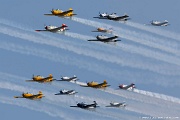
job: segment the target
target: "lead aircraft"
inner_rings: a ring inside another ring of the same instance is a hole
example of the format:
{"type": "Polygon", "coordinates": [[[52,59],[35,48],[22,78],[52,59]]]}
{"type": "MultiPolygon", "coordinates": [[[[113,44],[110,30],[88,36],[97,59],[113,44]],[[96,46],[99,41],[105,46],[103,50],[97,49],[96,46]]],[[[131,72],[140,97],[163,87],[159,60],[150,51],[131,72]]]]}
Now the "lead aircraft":
{"type": "Polygon", "coordinates": [[[25,98],[33,100],[38,99],[42,99],[40,98],[44,97],[42,92],[40,90],[38,94],[33,94],[26,92],[28,93],[22,93],[22,96],[14,96],[14,98],[25,98]]]}
{"type": "Polygon", "coordinates": [[[45,31],[56,33],[60,32],[64,32],[66,30],[70,30],[65,28],[69,26],[65,25],[67,24],[63,24],[59,27],[53,26],[51,25],[43,27],[46,29],[42,30],[34,30],[38,32],[45,31]]]}
{"type": "Polygon", "coordinates": [[[43,15],[52,16],[65,17],[71,17],[75,15],[78,15],[73,13],[73,9],[72,8],[68,8],[70,9],[66,11],[63,11],[59,9],[54,9],[56,10],[52,9],[51,12],[51,14],[45,14],[43,15]]]}
{"type": "Polygon", "coordinates": [[[96,100],[95,102],[94,100],[92,104],[87,104],[83,102],[79,103],[78,102],[76,106],[69,106],[72,107],[78,107],[84,109],[90,109],[95,108],[100,106],[97,106],[96,100]]]}
{"type": "Polygon", "coordinates": [[[122,40],[117,40],[118,36],[108,37],[104,35],[97,35],[96,38],[98,39],[90,40],[87,41],[98,41],[106,43],[113,42],[121,41],[122,40]]]}
{"type": "Polygon", "coordinates": [[[48,77],[44,77],[39,75],[34,76],[33,74],[32,80],[25,80],[28,82],[37,82],[42,83],[51,82],[57,79],[53,79],[53,75],[51,74],[50,73],[48,77]]]}

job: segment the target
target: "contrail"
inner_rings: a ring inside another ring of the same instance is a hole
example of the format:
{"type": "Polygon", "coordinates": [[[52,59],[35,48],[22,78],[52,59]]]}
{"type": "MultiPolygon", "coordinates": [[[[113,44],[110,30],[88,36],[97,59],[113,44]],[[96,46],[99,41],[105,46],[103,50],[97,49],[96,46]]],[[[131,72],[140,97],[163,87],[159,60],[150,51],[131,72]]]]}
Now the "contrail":
{"type": "MultiPolygon", "coordinates": [[[[162,61],[171,63],[172,64],[180,65],[179,62],[180,64],[179,60],[180,61],[178,58],[168,55],[166,55],[161,53],[157,54],[159,53],[156,51],[152,52],[151,50],[145,49],[143,51],[142,47],[141,50],[137,50],[141,48],[140,47],[136,48],[138,47],[134,47],[131,45],[132,46],[122,43],[123,44],[119,46],[122,50],[122,47],[123,46],[124,49],[123,50],[126,51],[133,53],[139,54],[144,56],[154,58],[158,60],[162,60],[162,61]],[[147,55],[146,51],[147,52],[149,53],[147,55]],[[131,49],[128,48],[131,47],[131,49]],[[144,52],[145,50],[146,52],[144,52]],[[162,57],[159,57],[160,56],[162,57]]],[[[75,33],[66,33],[67,35],[73,37],[83,39],[87,39],[90,37],[88,36],[82,35],[75,33]]],[[[32,42],[36,42],[38,41],[34,41],[32,42]]],[[[5,32],[2,33],[6,34],[5,32]]],[[[39,43],[43,44],[42,42],[39,43]]],[[[31,38],[34,39],[36,38],[31,38]]],[[[47,44],[49,43],[44,43],[47,44]]],[[[21,34],[20,32],[19,34],[21,34]]],[[[24,38],[25,40],[25,37],[24,38]]],[[[77,51],[77,48],[76,49],[77,51]]]]}
{"type": "Polygon", "coordinates": [[[156,27],[155,29],[152,25],[152,27],[143,25],[141,24],[129,21],[124,25],[126,25],[136,28],[147,31],[152,33],[166,37],[172,39],[180,41],[180,35],[177,33],[176,33],[169,31],[158,28],[156,27]]]}
{"type": "MultiPolygon", "coordinates": [[[[37,56],[41,56],[41,57],[55,61],[63,62],[68,63],[66,62],[68,58],[64,56],[64,57],[60,55],[50,52],[46,50],[43,50],[26,46],[22,46],[10,43],[6,43],[2,42],[1,41],[0,48],[17,52],[25,54],[31,54],[37,56]],[[49,57],[50,56],[52,57],[49,57]]],[[[177,74],[178,76],[179,72],[177,70],[173,71],[172,70],[168,71],[169,67],[167,65],[168,69],[163,66],[165,65],[157,67],[158,65],[151,64],[150,66],[145,64],[143,66],[143,63],[139,62],[139,65],[137,62],[136,65],[129,60],[125,58],[120,58],[123,60],[119,61],[119,58],[115,57],[110,57],[111,59],[107,59],[109,55],[103,55],[102,57],[102,53],[100,53],[96,55],[97,51],[96,53],[92,52],[93,56],[96,57],[101,60],[114,63],[114,61],[117,64],[123,64],[132,66],[136,68],[148,70],[156,72],[162,74],[166,74],[172,75],[172,74],[176,75],[177,74]],[[163,69],[162,70],[158,70],[162,68],[160,67],[163,67],[163,69]],[[115,59],[115,61],[114,60],[110,60],[113,59],[115,59]],[[103,60],[104,59],[106,60],[103,60]]],[[[96,65],[88,62],[88,64],[83,62],[80,62],[79,59],[75,59],[74,57],[74,62],[70,63],[77,66],[85,67],[90,70],[93,71],[95,71],[99,73],[101,71],[108,70],[106,71],[110,71],[112,70],[104,69],[104,68],[105,67],[101,66],[103,68],[98,67],[100,65],[96,65]],[[95,68],[99,68],[100,69],[95,69],[91,66],[98,66],[95,68]],[[85,64],[86,64],[86,66],[82,66],[85,64]]],[[[107,72],[110,73],[112,72],[107,72]]],[[[104,72],[103,74],[105,74],[104,72]]]]}
{"type": "Polygon", "coordinates": [[[126,30],[127,29],[117,27],[103,23],[101,23],[94,21],[81,18],[74,17],[71,19],[77,22],[81,22],[80,23],[94,27],[96,27],[113,28],[115,30],[114,34],[118,35],[123,38],[130,40],[134,42],[155,48],[157,48],[164,51],[180,56],[179,47],[177,43],[178,42],[174,42],[167,40],[162,39],[147,35],[147,34],[138,33],[134,31],[126,30]]]}

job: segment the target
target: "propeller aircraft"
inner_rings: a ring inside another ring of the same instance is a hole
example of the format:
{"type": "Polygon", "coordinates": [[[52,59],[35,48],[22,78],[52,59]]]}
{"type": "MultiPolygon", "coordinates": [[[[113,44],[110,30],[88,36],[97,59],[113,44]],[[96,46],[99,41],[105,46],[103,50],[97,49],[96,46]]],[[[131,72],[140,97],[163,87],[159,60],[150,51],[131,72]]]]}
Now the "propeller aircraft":
{"type": "Polygon", "coordinates": [[[32,80],[25,80],[28,82],[37,82],[41,83],[52,82],[53,80],[57,80],[55,79],[53,79],[53,75],[51,74],[50,73],[48,77],[44,77],[39,75],[35,76],[33,74],[32,80]]]}
{"type": "Polygon", "coordinates": [[[57,95],[73,95],[77,93],[79,93],[74,90],[68,90],[62,89],[64,90],[60,90],[59,93],[54,94],[57,95]]]}
{"type": "Polygon", "coordinates": [[[75,74],[73,77],[66,77],[68,76],[61,77],[61,80],[55,80],[58,81],[66,81],[70,82],[71,81],[75,81],[75,83],[78,79],[79,80],[75,74]]]}
{"type": "Polygon", "coordinates": [[[43,15],[52,16],[65,17],[71,17],[75,15],[78,15],[73,13],[73,9],[72,8],[68,8],[70,9],[66,11],[63,11],[59,9],[54,9],[56,10],[52,9],[51,12],[51,14],[45,14],[43,15]]]}
{"type": "Polygon", "coordinates": [[[112,28],[108,29],[100,28],[96,28],[98,29],[91,32],[99,32],[108,33],[112,33],[113,32],[112,28]]]}
{"type": "Polygon", "coordinates": [[[106,80],[105,79],[102,83],[94,82],[96,81],[88,82],[87,85],[81,85],[79,86],[86,87],[99,88],[105,88],[111,86],[109,85],[108,84],[106,80]]]}
{"type": "Polygon", "coordinates": [[[125,85],[123,84],[119,85],[119,88],[125,90],[134,90],[132,89],[136,88],[134,83],[129,84],[131,85],[125,85]]]}
{"type": "Polygon", "coordinates": [[[160,21],[151,21],[150,24],[154,26],[165,26],[169,25],[167,20],[163,21],[162,22],[160,21]]]}
{"type": "Polygon", "coordinates": [[[41,99],[42,97],[46,97],[42,95],[44,94],[40,91],[39,92],[38,94],[33,94],[26,92],[28,93],[22,93],[22,96],[14,96],[14,98],[25,98],[33,100],[37,99],[41,99]]]}
{"type": "Polygon", "coordinates": [[[110,105],[106,106],[107,107],[126,107],[127,106],[126,102],[119,103],[117,102],[111,102],[110,105]]]}
{"type": "Polygon", "coordinates": [[[38,32],[45,31],[54,32],[52,33],[64,32],[66,30],[70,30],[65,28],[68,27],[66,24],[62,24],[62,26],[58,27],[50,25],[48,26],[43,27],[46,29],[42,30],[34,30],[38,32]]]}
{"type": "Polygon", "coordinates": [[[79,103],[77,103],[77,106],[69,106],[72,107],[78,107],[84,109],[92,109],[100,106],[97,106],[96,100],[95,102],[94,100],[92,104],[87,104],[83,102],[79,103]]]}
{"type": "Polygon", "coordinates": [[[106,43],[113,42],[121,41],[122,40],[117,40],[118,36],[108,37],[104,35],[97,35],[96,38],[98,39],[90,40],[87,41],[98,41],[106,43]]]}

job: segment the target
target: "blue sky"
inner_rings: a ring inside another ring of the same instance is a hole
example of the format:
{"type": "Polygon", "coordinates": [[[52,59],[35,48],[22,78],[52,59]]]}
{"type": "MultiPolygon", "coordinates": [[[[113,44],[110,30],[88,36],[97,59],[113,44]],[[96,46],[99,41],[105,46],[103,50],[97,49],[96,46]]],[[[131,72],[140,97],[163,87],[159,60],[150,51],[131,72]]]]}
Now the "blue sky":
{"type": "Polygon", "coordinates": [[[177,113],[180,111],[178,107],[180,103],[180,94],[178,93],[180,86],[179,77],[180,79],[180,46],[179,25],[180,17],[177,16],[179,9],[180,1],[176,0],[172,1],[138,0],[133,1],[127,0],[118,1],[118,0],[97,1],[93,0],[89,1],[85,0],[80,0],[75,2],[71,0],[61,1],[56,0],[52,1],[45,0],[41,2],[26,0],[27,1],[19,0],[3,0],[1,4],[0,31],[0,37],[1,43],[0,47],[1,51],[0,73],[2,77],[0,83],[1,97],[1,106],[3,106],[3,119],[11,119],[25,117],[30,114],[33,118],[52,119],[85,119],[87,115],[89,119],[101,118],[106,119],[138,119],[143,116],[159,116],[179,117],[177,113]],[[77,75],[81,82],[94,81],[102,82],[105,78],[111,86],[108,90],[102,91],[82,88],[78,85],[70,83],[61,83],[55,82],[51,84],[25,83],[25,80],[31,78],[33,74],[39,74],[47,77],[51,72],[56,79],[62,76],[70,76],[77,75]],[[120,101],[125,101],[129,104],[126,110],[120,109],[108,109],[103,107],[95,112],[69,108],[70,105],[83,101],[92,102],[94,98],[100,105],[104,106],[113,100],[120,101]],[[114,30],[114,34],[118,35],[122,41],[114,45],[88,42],[87,39],[94,38],[97,34],[90,32],[97,27],[103,27],[107,28],[112,27],[114,30]],[[126,23],[102,20],[92,18],[100,12],[106,12],[110,13],[115,12],[119,15],[126,13],[131,17],[130,21],[126,23]],[[16,100],[12,96],[19,95],[23,92],[31,92],[36,93],[40,89],[50,96],[40,101],[16,100]],[[75,13],[79,14],[72,19],[73,20],[45,16],[42,14],[49,13],[51,9],[58,9],[66,10],[72,7],[75,13]],[[39,29],[43,29],[44,25],[52,25],[59,26],[63,23],[67,24],[70,30],[65,35],[50,33],[38,33],[33,30],[39,29]],[[73,97],[65,96],[61,99],[52,95],[61,89],[69,89],[71,88],[78,90],[79,94],[73,97]],[[114,91],[119,84],[129,84],[133,82],[136,84],[137,88],[136,92],[122,91],[114,91]],[[162,27],[144,26],[143,24],[148,23],[152,20],[168,20],[170,25],[166,27],[162,27]],[[165,110],[167,104],[170,110],[176,110],[176,112],[165,110]],[[12,115],[8,116],[10,110],[12,115]],[[119,110],[121,113],[119,116],[119,110]]]}

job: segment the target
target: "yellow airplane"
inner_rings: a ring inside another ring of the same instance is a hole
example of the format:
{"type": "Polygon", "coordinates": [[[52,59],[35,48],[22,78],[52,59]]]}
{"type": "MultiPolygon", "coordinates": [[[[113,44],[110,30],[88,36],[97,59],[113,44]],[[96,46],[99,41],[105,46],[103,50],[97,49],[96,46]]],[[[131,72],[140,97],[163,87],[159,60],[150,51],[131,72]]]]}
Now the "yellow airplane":
{"type": "Polygon", "coordinates": [[[52,73],[51,75],[50,73],[48,77],[44,77],[39,75],[35,76],[33,74],[32,80],[25,80],[28,82],[37,82],[41,83],[52,82],[54,80],[55,80],[57,79],[53,79],[52,73]]]}
{"type": "Polygon", "coordinates": [[[14,96],[14,98],[25,98],[33,100],[37,99],[41,99],[42,97],[46,97],[42,95],[44,94],[40,91],[39,92],[38,94],[33,94],[26,92],[28,93],[22,93],[22,96],[14,96]]]}
{"type": "Polygon", "coordinates": [[[87,87],[100,88],[105,88],[111,86],[109,85],[108,84],[106,80],[104,80],[103,83],[99,83],[94,81],[86,83],[88,84],[86,85],[80,85],[83,87],[87,87]]]}
{"type": "Polygon", "coordinates": [[[53,14],[43,14],[45,15],[52,16],[65,17],[71,17],[75,15],[78,15],[73,13],[73,9],[72,8],[68,8],[70,9],[66,11],[63,11],[59,9],[54,9],[56,10],[52,9],[51,12],[53,14]]]}

